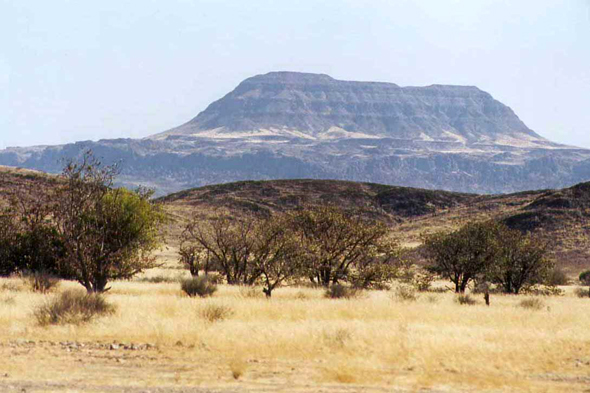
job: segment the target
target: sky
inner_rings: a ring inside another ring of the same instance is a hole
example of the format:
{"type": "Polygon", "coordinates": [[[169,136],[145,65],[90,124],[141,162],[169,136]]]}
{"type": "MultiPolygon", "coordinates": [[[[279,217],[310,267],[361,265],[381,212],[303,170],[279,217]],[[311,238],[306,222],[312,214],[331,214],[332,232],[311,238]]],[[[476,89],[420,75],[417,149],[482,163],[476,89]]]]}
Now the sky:
{"type": "Polygon", "coordinates": [[[590,0],[398,0],[318,0],[298,1],[255,0],[167,1],[133,0],[65,1],[0,0],[0,148],[60,143],[108,138],[143,137],[183,124],[250,76],[279,70],[324,73],[337,79],[392,82],[402,86],[423,86],[433,84],[475,85],[510,107],[530,128],[553,141],[590,148],[590,0]]]}

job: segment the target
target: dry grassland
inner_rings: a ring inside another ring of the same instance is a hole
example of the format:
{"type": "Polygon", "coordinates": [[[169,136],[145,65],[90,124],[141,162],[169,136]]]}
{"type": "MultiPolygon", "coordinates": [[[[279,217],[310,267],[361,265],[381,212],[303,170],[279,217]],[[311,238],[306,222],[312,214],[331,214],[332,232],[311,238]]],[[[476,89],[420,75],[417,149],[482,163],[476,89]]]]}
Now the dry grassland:
{"type": "MultiPolygon", "coordinates": [[[[260,293],[223,285],[212,299],[193,299],[183,296],[176,283],[116,282],[106,298],[117,307],[116,313],[79,326],[38,326],[32,313],[48,297],[28,291],[17,279],[1,279],[0,284],[0,391],[128,391],[175,392],[202,391],[198,387],[222,391],[348,392],[357,391],[435,391],[578,392],[590,390],[590,300],[576,298],[571,292],[562,297],[544,298],[541,310],[524,309],[518,305],[523,297],[493,296],[491,305],[460,306],[451,293],[425,293],[415,302],[402,302],[389,292],[367,292],[360,298],[348,300],[326,300],[321,290],[305,288],[278,289],[272,300],[253,295],[260,293]],[[218,320],[207,320],[207,311],[224,306],[227,313],[218,320]],[[148,343],[154,346],[135,351],[130,347],[148,343]],[[117,349],[108,349],[112,342],[124,344],[117,349]]],[[[63,283],[58,291],[78,286],[72,283],[63,283]]]]}

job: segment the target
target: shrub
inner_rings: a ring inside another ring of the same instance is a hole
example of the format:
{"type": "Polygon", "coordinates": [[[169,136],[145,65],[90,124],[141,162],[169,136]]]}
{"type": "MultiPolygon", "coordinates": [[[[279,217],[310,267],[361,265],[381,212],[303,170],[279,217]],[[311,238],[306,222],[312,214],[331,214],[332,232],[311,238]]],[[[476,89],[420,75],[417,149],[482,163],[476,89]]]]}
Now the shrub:
{"type": "Polygon", "coordinates": [[[456,302],[461,305],[474,305],[477,303],[475,299],[473,299],[470,295],[466,294],[461,294],[456,297],[456,302]]]}
{"type": "Polygon", "coordinates": [[[590,290],[588,289],[581,288],[577,288],[574,290],[574,294],[577,296],[581,298],[590,297],[590,290]]]}
{"type": "Polygon", "coordinates": [[[205,306],[201,312],[201,316],[207,321],[211,323],[224,320],[228,318],[234,314],[233,310],[229,306],[221,305],[210,304],[205,306]]]}
{"type": "Polygon", "coordinates": [[[545,280],[545,284],[549,286],[563,286],[568,285],[570,281],[567,276],[565,272],[561,269],[556,267],[548,272],[548,274],[545,280]]]}
{"type": "Polygon", "coordinates": [[[295,294],[295,299],[298,300],[308,300],[309,298],[309,296],[304,292],[302,291],[300,291],[295,294]]]}
{"type": "Polygon", "coordinates": [[[247,368],[247,364],[245,360],[240,357],[241,358],[235,358],[230,361],[229,365],[232,376],[235,380],[238,380],[245,372],[247,368]]]}
{"type": "Polygon", "coordinates": [[[36,309],[34,314],[39,324],[43,326],[61,324],[81,324],[89,321],[95,317],[114,313],[114,307],[107,302],[100,294],[90,294],[77,291],[66,291],[50,300],[45,303],[36,309]]]}
{"type": "Polygon", "coordinates": [[[239,291],[240,296],[244,298],[261,298],[263,294],[262,290],[258,287],[242,286],[240,286],[239,291]]]}
{"type": "Polygon", "coordinates": [[[25,280],[28,285],[32,291],[36,292],[45,293],[49,292],[51,289],[56,288],[59,284],[59,279],[47,273],[43,272],[34,272],[25,276],[25,280]]]}
{"type": "Polygon", "coordinates": [[[541,299],[537,298],[528,298],[530,299],[525,299],[523,300],[519,303],[520,307],[531,310],[540,310],[544,307],[544,303],[541,299]]]}
{"type": "Polygon", "coordinates": [[[412,286],[408,285],[399,285],[395,290],[395,298],[400,301],[416,301],[417,299],[416,289],[412,286]]]}
{"type": "Polygon", "coordinates": [[[15,305],[16,303],[15,297],[11,296],[6,296],[1,298],[0,299],[0,304],[3,304],[9,306],[15,305]]]}
{"type": "Polygon", "coordinates": [[[325,298],[336,299],[343,299],[341,298],[348,299],[353,298],[359,296],[360,290],[356,288],[350,287],[345,286],[340,284],[334,284],[325,290],[325,298]]]}
{"type": "Polygon", "coordinates": [[[183,277],[172,277],[161,275],[156,275],[158,276],[146,277],[142,277],[136,280],[140,282],[159,284],[157,283],[177,283],[181,281],[183,277]]]}
{"type": "Polygon", "coordinates": [[[181,289],[190,297],[198,296],[201,297],[208,297],[212,295],[216,292],[217,286],[209,281],[208,276],[200,276],[187,279],[181,281],[181,289]]]}
{"type": "Polygon", "coordinates": [[[437,296],[433,295],[428,295],[426,298],[426,300],[428,303],[435,304],[439,302],[439,298],[437,296]]]}
{"type": "Polygon", "coordinates": [[[535,285],[525,290],[524,293],[535,296],[561,296],[565,293],[563,290],[557,287],[553,286],[541,286],[535,285]]]}
{"type": "Polygon", "coordinates": [[[584,285],[590,286],[590,270],[587,270],[580,273],[579,278],[580,282],[584,285]]]}

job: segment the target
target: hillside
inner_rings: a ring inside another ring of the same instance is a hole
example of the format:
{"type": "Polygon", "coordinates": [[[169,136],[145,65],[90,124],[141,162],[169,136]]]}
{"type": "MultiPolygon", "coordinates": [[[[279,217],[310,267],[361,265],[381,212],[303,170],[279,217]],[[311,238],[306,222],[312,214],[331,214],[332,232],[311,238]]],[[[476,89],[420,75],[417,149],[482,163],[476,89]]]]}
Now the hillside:
{"type": "Polygon", "coordinates": [[[153,188],[161,195],[199,186],[247,180],[298,179],[334,179],[483,194],[508,193],[533,189],[564,188],[590,179],[590,150],[560,145],[547,140],[527,127],[509,107],[496,100],[490,94],[472,86],[435,85],[420,87],[402,87],[392,83],[344,81],[325,75],[290,72],[273,72],[246,79],[232,91],[213,103],[187,123],[144,139],[117,139],[79,142],[60,146],[16,147],[0,150],[0,165],[18,166],[59,173],[61,160],[78,156],[89,148],[106,163],[121,162],[122,173],[118,184],[132,187],[141,185],[153,188]]]}
{"type": "Polygon", "coordinates": [[[514,194],[489,196],[388,186],[378,184],[335,181],[301,180],[279,180],[275,181],[252,181],[202,187],[173,194],[159,199],[177,219],[172,234],[178,235],[182,223],[186,218],[196,214],[204,219],[217,211],[228,211],[233,215],[250,214],[268,214],[292,210],[304,205],[329,204],[357,211],[368,217],[382,221],[391,226],[395,234],[405,246],[414,248],[420,245],[420,234],[441,230],[452,230],[471,220],[479,220],[490,218],[501,220],[513,228],[533,231],[536,235],[552,242],[552,248],[558,264],[574,274],[590,266],[590,183],[581,184],[567,189],[524,192],[514,194]]]}
{"type": "Polygon", "coordinates": [[[4,206],[9,198],[13,195],[16,190],[21,189],[27,190],[29,192],[34,192],[40,188],[51,187],[55,184],[56,177],[41,172],[19,168],[0,166],[0,206],[4,206]]]}

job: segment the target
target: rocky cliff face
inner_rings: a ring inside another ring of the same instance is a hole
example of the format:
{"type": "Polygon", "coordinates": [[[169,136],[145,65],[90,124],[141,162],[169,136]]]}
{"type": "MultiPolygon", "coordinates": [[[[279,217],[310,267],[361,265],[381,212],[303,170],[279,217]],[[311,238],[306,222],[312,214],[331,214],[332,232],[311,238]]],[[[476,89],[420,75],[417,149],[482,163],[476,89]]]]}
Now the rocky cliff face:
{"type": "Polygon", "coordinates": [[[548,142],[526,127],[512,110],[476,87],[435,85],[426,87],[402,87],[389,83],[339,81],[325,75],[276,72],[247,79],[228,95],[213,103],[203,112],[186,124],[157,136],[184,135],[225,138],[238,137],[246,133],[261,136],[303,137],[311,140],[326,139],[379,139],[390,138],[411,141],[440,142],[459,142],[465,144],[499,144],[524,146],[546,146],[548,142]]]}
{"type": "Polygon", "coordinates": [[[142,184],[156,188],[159,194],[201,185],[249,179],[322,178],[362,181],[469,192],[495,193],[544,188],[560,188],[590,179],[590,151],[555,144],[532,132],[509,108],[475,87],[454,86],[402,87],[388,83],[338,81],[326,75],[277,72],[250,78],[184,125],[141,140],[122,139],[79,143],[56,147],[13,148],[0,151],[0,164],[20,166],[53,172],[59,170],[61,158],[74,156],[91,147],[105,162],[122,161],[121,184],[132,185],[142,184]]]}

